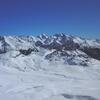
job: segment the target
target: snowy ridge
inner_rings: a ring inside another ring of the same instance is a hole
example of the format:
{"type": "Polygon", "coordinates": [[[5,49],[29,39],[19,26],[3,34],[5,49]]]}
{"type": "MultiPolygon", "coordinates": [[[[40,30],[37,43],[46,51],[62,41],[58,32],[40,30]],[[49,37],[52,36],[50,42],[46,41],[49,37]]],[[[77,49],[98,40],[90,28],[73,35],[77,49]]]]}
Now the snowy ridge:
{"type": "MultiPolygon", "coordinates": [[[[26,58],[28,57],[24,55],[26,55],[30,56],[30,59],[33,54],[37,56],[38,55],[41,59],[42,60],[50,61],[49,63],[57,62],[56,63],[62,62],[64,64],[75,65],[79,65],[88,66],[91,61],[91,59],[95,58],[95,59],[99,60],[100,58],[99,53],[100,55],[100,43],[98,39],[98,41],[94,40],[90,40],[84,39],[77,37],[72,36],[61,33],[62,34],[56,34],[52,36],[48,36],[47,34],[41,34],[41,35],[36,37],[32,36],[0,36],[0,53],[6,53],[5,55],[15,52],[19,53],[15,55],[16,60],[21,56],[25,56],[26,58]],[[93,52],[97,52],[96,54],[94,53],[93,55],[93,52]],[[91,49],[92,47],[93,49],[93,50],[91,49]],[[47,52],[49,53],[46,53],[47,52]]],[[[11,58],[9,54],[8,60],[10,58],[11,58]]],[[[2,60],[2,56],[0,55],[1,56],[1,60],[2,60]]],[[[5,58],[7,59],[6,55],[5,58]]],[[[10,60],[9,62],[11,62],[10,60]]]]}

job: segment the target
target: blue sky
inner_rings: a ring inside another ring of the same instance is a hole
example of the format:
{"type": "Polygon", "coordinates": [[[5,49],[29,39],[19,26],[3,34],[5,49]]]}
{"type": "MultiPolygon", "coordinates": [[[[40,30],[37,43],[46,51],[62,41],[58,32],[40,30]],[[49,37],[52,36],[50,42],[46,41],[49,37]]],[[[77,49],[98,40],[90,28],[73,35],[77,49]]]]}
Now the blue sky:
{"type": "Polygon", "coordinates": [[[62,32],[70,34],[75,35],[81,36],[89,38],[100,38],[100,0],[0,0],[0,35],[37,35],[43,33],[47,33],[51,34],[58,33],[62,32]]]}

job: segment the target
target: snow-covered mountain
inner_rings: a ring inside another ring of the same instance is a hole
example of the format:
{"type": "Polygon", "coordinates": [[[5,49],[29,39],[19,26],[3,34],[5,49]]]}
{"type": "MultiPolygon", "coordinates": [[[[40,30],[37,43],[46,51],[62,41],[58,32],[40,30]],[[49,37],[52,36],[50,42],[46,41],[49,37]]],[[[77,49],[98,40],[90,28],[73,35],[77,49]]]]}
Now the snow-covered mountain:
{"type": "Polygon", "coordinates": [[[99,68],[100,62],[100,40],[86,39],[79,37],[68,35],[62,33],[60,34],[55,34],[51,36],[50,36],[46,34],[42,34],[39,36],[0,36],[0,98],[3,100],[14,100],[12,99],[19,100],[100,100],[100,95],[99,97],[100,89],[100,66],[99,68]]]}
{"type": "MultiPolygon", "coordinates": [[[[3,57],[3,55],[7,55],[9,59],[12,57],[14,57],[16,61],[19,57],[23,56],[28,57],[34,56],[33,55],[37,56],[41,58],[41,60],[46,61],[51,63],[55,62],[60,63],[62,62],[63,64],[76,65],[88,66],[91,62],[92,59],[100,60],[100,41],[94,40],[85,39],[78,37],[68,35],[61,33],[62,34],[57,34],[50,36],[49,36],[45,34],[41,34],[41,35],[36,37],[32,36],[0,36],[0,55],[2,61],[3,57]]],[[[8,58],[5,56],[6,60],[8,58]]],[[[6,61],[5,59],[4,61],[6,61]]],[[[6,65],[6,62],[5,63],[6,65]]]]}

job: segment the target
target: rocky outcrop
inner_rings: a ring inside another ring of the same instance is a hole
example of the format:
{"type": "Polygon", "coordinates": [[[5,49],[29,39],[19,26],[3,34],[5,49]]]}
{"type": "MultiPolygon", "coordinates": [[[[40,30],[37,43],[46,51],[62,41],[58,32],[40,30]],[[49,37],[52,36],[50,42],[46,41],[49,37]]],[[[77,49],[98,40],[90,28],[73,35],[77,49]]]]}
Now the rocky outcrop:
{"type": "Polygon", "coordinates": [[[26,50],[22,49],[19,50],[20,54],[27,55],[31,54],[34,50],[34,52],[38,52],[38,50],[36,48],[32,49],[30,48],[26,50]]]}
{"type": "Polygon", "coordinates": [[[0,54],[8,52],[7,51],[7,49],[9,45],[5,42],[5,40],[3,36],[0,36],[0,54]]]}
{"type": "Polygon", "coordinates": [[[84,49],[80,49],[87,54],[89,56],[95,59],[100,60],[100,49],[98,48],[94,48],[88,47],[90,48],[87,47],[82,48],[84,49]]]}

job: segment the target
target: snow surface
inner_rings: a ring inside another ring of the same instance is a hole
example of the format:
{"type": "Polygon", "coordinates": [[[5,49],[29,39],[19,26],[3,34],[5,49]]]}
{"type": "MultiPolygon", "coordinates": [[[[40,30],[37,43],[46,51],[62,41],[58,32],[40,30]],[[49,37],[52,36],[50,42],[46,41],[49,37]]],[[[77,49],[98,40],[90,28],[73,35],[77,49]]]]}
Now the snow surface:
{"type": "Polygon", "coordinates": [[[80,44],[80,46],[92,47],[99,48],[100,48],[100,43],[95,40],[91,39],[83,39],[79,37],[74,37],[73,40],[74,42],[80,44]]]}
{"type": "MultiPolygon", "coordinates": [[[[0,70],[0,99],[3,100],[100,100],[100,71],[99,73],[100,69],[97,71],[96,70],[98,69],[92,68],[84,68],[80,69],[80,66],[72,66],[66,66],[65,70],[60,70],[60,69],[53,72],[49,71],[40,71],[26,72],[22,72],[16,71],[13,69],[8,70],[7,68],[1,67],[0,70]],[[65,98],[62,94],[70,95],[75,96],[73,95],[85,96],[89,96],[96,99],[83,98],[79,99],[76,97],[71,98],[73,99],[67,98],[65,98]]],[[[61,67],[65,67],[63,66],[62,66],[61,67]]],[[[57,66],[59,67],[61,66],[57,66]]]]}

